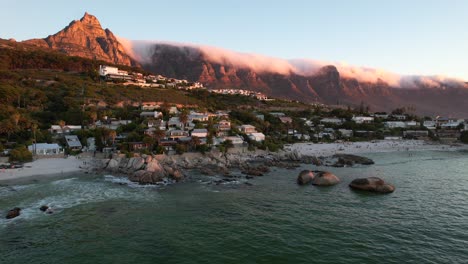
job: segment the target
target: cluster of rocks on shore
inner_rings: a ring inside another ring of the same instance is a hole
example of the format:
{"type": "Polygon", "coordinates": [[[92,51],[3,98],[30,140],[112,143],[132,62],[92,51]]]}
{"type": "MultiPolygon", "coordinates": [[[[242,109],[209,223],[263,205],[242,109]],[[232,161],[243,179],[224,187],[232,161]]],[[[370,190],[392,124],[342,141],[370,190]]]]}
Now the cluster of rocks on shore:
{"type": "MultiPolygon", "coordinates": [[[[257,154],[255,153],[240,153],[236,154],[224,153],[217,151],[213,151],[205,154],[197,153],[189,153],[182,155],[139,155],[129,158],[121,154],[114,154],[111,159],[103,160],[93,167],[94,170],[126,175],[131,181],[143,184],[157,184],[163,182],[178,182],[185,179],[185,170],[196,170],[205,175],[218,175],[229,176],[232,170],[239,170],[248,178],[262,176],[270,171],[270,167],[277,167],[290,169],[294,169],[300,166],[300,164],[310,164],[318,166],[331,166],[335,167],[352,166],[359,164],[366,165],[373,164],[372,160],[363,157],[352,155],[339,154],[329,157],[319,157],[302,155],[296,151],[286,152],[257,154]]],[[[329,177],[325,174],[325,178],[329,177]]]]}

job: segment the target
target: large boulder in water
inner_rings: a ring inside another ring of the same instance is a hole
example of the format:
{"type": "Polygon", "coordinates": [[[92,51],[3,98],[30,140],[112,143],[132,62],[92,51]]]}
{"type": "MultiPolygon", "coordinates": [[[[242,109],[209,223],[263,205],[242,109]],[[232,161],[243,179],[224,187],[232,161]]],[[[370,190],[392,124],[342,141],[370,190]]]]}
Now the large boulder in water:
{"type": "Polygon", "coordinates": [[[137,157],[136,159],[135,157],[132,165],[132,169],[135,171],[142,169],[145,164],[145,159],[141,158],[142,157],[137,157]]]}
{"type": "Polygon", "coordinates": [[[162,181],[165,176],[163,173],[159,172],[154,172],[142,170],[139,170],[128,177],[130,181],[136,182],[143,185],[152,184],[162,181]]]}
{"type": "Polygon", "coordinates": [[[335,175],[329,172],[325,171],[321,171],[317,173],[316,174],[316,175],[312,181],[313,186],[314,185],[321,186],[330,186],[338,184],[340,181],[340,179],[335,175]]]}
{"type": "Polygon", "coordinates": [[[384,181],[381,179],[377,177],[369,177],[367,178],[359,178],[352,181],[349,185],[352,189],[366,191],[380,193],[390,193],[394,191],[395,187],[392,185],[388,184],[384,181]]]}
{"type": "Polygon", "coordinates": [[[300,185],[302,185],[309,184],[314,178],[315,177],[313,172],[309,170],[304,170],[302,171],[301,171],[297,179],[297,183],[300,185]]]}
{"type": "Polygon", "coordinates": [[[115,172],[117,171],[119,167],[119,163],[118,161],[114,159],[110,159],[107,165],[106,169],[109,171],[115,172]]]}
{"type": "Polygon", "coordinates": [[[20,214],[21,208],[16,207],[8,211],[7,216],[6,214],[6,219],[11,219],[19,216],[20,214]]]}
{"type": "Polygon", "coordinates": [[[151,161],[147,163],[146,167],[146,171],[155,172],[164,172],[164,168],[161,165],[157,160],[151,160],[151,161]]]}

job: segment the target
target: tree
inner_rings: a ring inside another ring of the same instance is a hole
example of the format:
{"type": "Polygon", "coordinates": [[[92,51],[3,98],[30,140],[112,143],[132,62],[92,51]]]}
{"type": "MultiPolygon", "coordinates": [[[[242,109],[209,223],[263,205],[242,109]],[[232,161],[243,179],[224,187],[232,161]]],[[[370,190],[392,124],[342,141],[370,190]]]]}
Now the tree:
{"type": "Polygon", "coordinates": [[[467,144],[468,144],[468,131],[463,131],[461,134],[460,139],[462,143],[467,144]]]}
{"type": "Polygon", "coordinates": [[[109,130],[108,135],[109,133],[109,137],[112,141],[112,145],[116,144],[115,143],[115,139],[117,135],[116,131],[114,130],[109,130]]]}
{"type": "Polygon", "coordinates": [[[57,120],[57,124],[61,127],[62,131],[63,129],[64,128],[66,123],[64,122],[66,121],[60,120],[58,122],[57,120]]]}
{"type": "Polygon", "coordinates": [[[14,122],[15,126],[18,126],[19,121],[21,117],[22,116],[18,113],[13,113],[11,116],[11,120],[14,122]]]}
{"type": "Polygon", "coordinates": [[[149,136],[144,136],[143,140],[143,144],[144,143],[149,146],[149,150],[152,150],[154,146],[155,142],[155,139],[149,136]]]}
{"type": "Polygon", "coordinates": [[[7,119],[8,120],[2,120],[4,121],[0,122],[0,134],[4,134],[7,135],[7,140],[9,140],[12,133],[16,132],[17,131],[17,127],[15,125],[12,121],[7,119]]]}
{"type": "Polygon", "coordinates": [[[27,162],[32,160],[32,154],[25,146],[21,145],[14,149],[10,152],[10,159],[9,157],[10,162],[12,161],[27,162]]]}
{"type": "Polygon", "coordinates": [[[188,115],[189,115],[187,110],[185,109],[180,113],[179,118],[180,121],[183,125],[185,129],[186,124],[188,121],[188,115]]]}

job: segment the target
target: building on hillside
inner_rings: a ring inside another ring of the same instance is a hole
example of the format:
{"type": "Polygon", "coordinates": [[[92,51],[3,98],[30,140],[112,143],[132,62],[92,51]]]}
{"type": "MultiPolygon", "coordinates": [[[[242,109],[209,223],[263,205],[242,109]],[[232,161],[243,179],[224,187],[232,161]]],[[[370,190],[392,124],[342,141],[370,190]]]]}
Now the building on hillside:
{"type": "Polygon", "coordinates": [[[170,132],[169,130],[168,136],[167,134],[168,139],[174,140],[185,137],[188,137],[189,135],[187,131],[179,130],[171,130],[170,132]]]}
{"type": "Polygon", "coordinates": [[[141,106],[141,110],[148,111],[153,111],[160,108],[160,105],[158,103],[154,102],[143,102],[141,106]]]}
{"type": "Polygon", "coordinates": [[[189,122],[199,121],[197,122],[204,122],[208,121],[209,117],[209,115],[204,113],[191,112],[188,118],[189,122]]]}
{"type": "Polygon", "coordinates": [[[374,121],[374,117],[362,116],[353,116],[352,120],[356,123],[359,124],[368,123],[372,123],[374,121]]]}
{"type": "Polygon", "coordinates": [[[69,149],[76,151],[78,151],[82,149],[82,145],[78,137],[79,136],[73,135],[66,135],[65,137],[66,143],[69,149]]]}
{"type": "Polygon", "coordinates": [[[176,106],[173,106],[169,108],[169,114],[174,115],[176,115],[180,113],[180,112],[176,106]]]}
{"type": "Polygon", "coordinates": [[[257,142],[261,142],[265,140],[265,135],[263,133],[257,132],[255,133],[249,133],[248,135],[249,139],[257,142]]]}
{"type": "Polygon", "coordinates": [[[331,117],[329,118],[322,118],[320,121],[320,123],[324,124],[328,124],[341,125],[345,122],[344,121],[342,118],[337,118],[331,117]]]}
{"type": "Polygon", "coordinates": [[[166,128],[167,122],[160,119],[156,120],[149,120],[148,123],[148,128],[158,128],[160,130],[166,130],[166,128]]]}
{"type": "Polygon", "coordinates": [[[406,123],[402,121],[386,121],[385,123],[384,121],[384,126],[387,128],[406,128],[406,123]]]}
{"type": "Polygon", "coordinates": [[[162,118],[163,115],[162,112],[154,111],[150,112],[141,112],[140,115],[141,118],[162,118]]]}
{"type": "Polygon", "coordinates": [[[135,151],[148,149],[149,145],[143,142],[128,142],[128,149],[131,151],[135,151]]]}
{"type": "Polygon", "coordinates": [[[293,121],[291,117],[281,116],[283,117],[279,117],[280,121],[285,124],[291,124],[292,122],[293,121]]]}
{"type": "Polygon", "coordinates": [[[390,116],[394,119],[403,121],[407,119],[407,116],[405,115],[393,114],[390,116]]]}
{"type": "Polygon", "coordinates": [[[167,123],[167,126],[170,128],[182,128],[183,126],[182,122],[181,122],[179,117],[171,117],[167,123]]]}
{"type": "Polygon", "coordinates": [[[430,130],[435,130],[437,126],[437,125],[436,121],[428,120],[423,122],[423,126],[430,130]]]}
{"type": "Polygon", "coordinates": [[[208,130],[206,129],[195,129],[191,131],[191,135],[192,137],[205,138],[208,136],[208,130]]]}
{"type": "Polygon", "coordinates": [[[52,125],[50,129],[49,130],[51,134],[68,134],[72,132],[78,131],[82,129],[82,126],[74,125],[67,125],[62,127],[58,125],[52,125]]]}
{"type": "Polygon", "coordinates": [[[221,142],[223,142],[227,140],[230,140],[234,146],[236,146],[243,145],[244,141],[242,137],[238,136],[227,136],[229,137],[225,137],[221,138],[221,142]]]}
{"type": "Polygon", "coordinates": [[[388,119],[389,117],[390,116],[386,113],[384,112],[380,112],[378,113],[374,113],[374,117],[377,118],[384,119],[388,119]]]}
{"type": "Polygon", "coordinates": [[[407,128],[415,128],[420,126],[420,123],[416,121],[412,120],[408,121],[405,121],[405,124],[407,128]]]}
{"type": "Polygon", "coordinates": [[[270,112],[270,115],[274,116],[279,118],[280,117],[286,116],[285,113],[279,112],[270,112]]]}
{"type": "Polygon", "coordinates": [[[353,137],[353,130],[349,129],[338,129],[338,131],[341,135],[342,138],[349,138],[353,137]]]}
{"type": "Polygon", "coordinates": [[[243,133],[247,134],[251,133],[255,133],[257,132],[255,126],[250,125],[246,124],[245,125],[241,125],[239,128],[239,130],[243,133]]]}
{"type": "Polygon", "coordinates": [[[28,150],[32,153],[36,155],[55,155],[62,154],[64,153],[63,148],[61,148],[58,144],[54,143],[50,144],[46,143],[37,143],[28,146],[28,150]]]}

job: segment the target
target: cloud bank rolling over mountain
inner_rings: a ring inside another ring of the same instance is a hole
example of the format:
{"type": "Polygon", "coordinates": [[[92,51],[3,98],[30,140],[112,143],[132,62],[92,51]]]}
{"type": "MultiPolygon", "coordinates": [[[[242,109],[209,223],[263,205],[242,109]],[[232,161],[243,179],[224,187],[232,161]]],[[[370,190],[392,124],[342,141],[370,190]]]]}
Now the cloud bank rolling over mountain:
{"type": "Polygon", "coordinates": [[[336,67],[340,75],[345,78],[352,78],[356,79],[360,82],[373,83],[383,82],[394,88],[440,88],[453,87],[462,88],[466,87],[465,83],[459,79],[442,76],[401,75],[377,68],[353,66],[342,62],[332,62],[309,59],[292,59],[288,60],[284,59],[271,57],[253,53],[243,53],[212,46],[160,41],[130,40],[118,37],[119,41],[125,48],[128,54],[141,63],[149,63],[155,51],[154,47],[157,45],[167,45],[177,47],[189,55],[197,56],[201,54],[214,63],[252,70],[259,73],[275,73],[283,75],[295,74],[305,76],[312,76],[318,73],[320,69],[328,65],[332,65],[336,67]]]}

